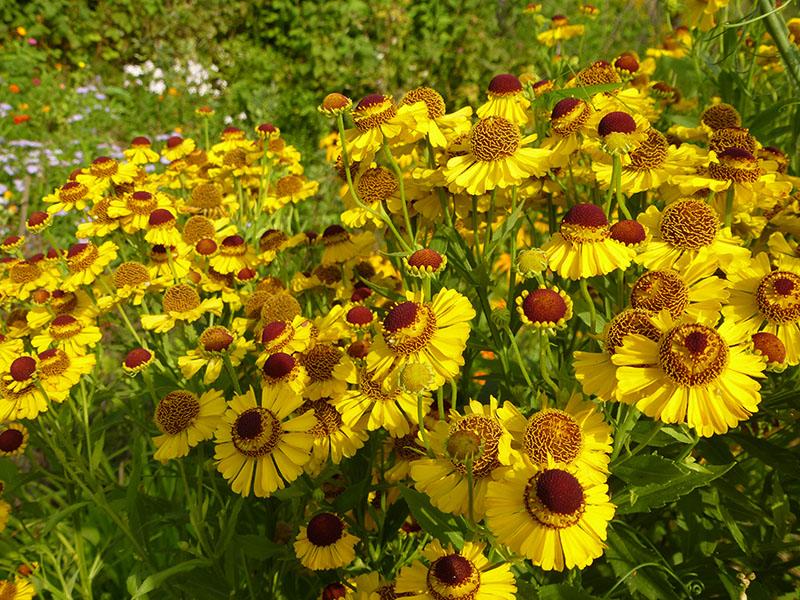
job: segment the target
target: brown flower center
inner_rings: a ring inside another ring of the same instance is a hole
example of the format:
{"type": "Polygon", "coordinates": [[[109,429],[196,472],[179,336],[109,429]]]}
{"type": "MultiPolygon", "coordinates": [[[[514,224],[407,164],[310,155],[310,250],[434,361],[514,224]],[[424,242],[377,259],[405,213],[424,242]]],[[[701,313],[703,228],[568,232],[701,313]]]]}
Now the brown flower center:
{"type": "Polygon", "coordinates": [[[512,156],[519,147],[521,137],[518,126],[503,118],[494,116],[482,119],[474,126],[470,134],[469,141],[470,148],[474,156],[480,161],[489,162],[512,156]]]}
{"type": "Polygon", "coordinates": [[[232,428],[232,441],[237,450],[245,456],[256,458],[267,455],[272,452],[279,442],[282,432],[280,422],[270,410],[264,408],[257,407],[246,410],[237,417],[232,428]]]}
{"type": "Polygon", "coordinates": [[[698,250],[711,244],[715,239],[720,226],[720,222],[713,208],[701,201],[692,199],[684,199],[673,203],[666,207],[663,213],[660,228],[660,232],[664,241],[677,248],[684,250],[698,250]]]}
{"type": "Polygon", "coordinates": [[[669,270],[648,272],[642,275],[634,284],[631,294],[631,307],[657,312],[663,309],[668,309],[671,315],[676,318],[682,314],[689,304],[689,291],[688,287],[682,278],[677,272],[669,270]]]}
{"type": "Polygon", "coordinates": [[[176,390],[167,394],[158,404],[155,414],[155,422],[161,432],[171,435],[176,435],[188,429],[194,422],[200,412],[200,404],[196,395],[186,390],[176,390]]]}
{"type": "Polygon", "coordinates": [[[580,426],[571,415],[563,411],[552,409],[545,409],[534,414],[529,420],[523,436],[523,448],[527,455],[537,464],[547,464],[548,456],[561,463],[570,463],[578,456],[582,445],[582,435],[580,426]]]}
{"type": "Polygon", "coordinates": [[[673,328],[664,336],[659,344],[659,364],[668,377],[674,382],[682,386],[692,386],[705,385],[714,381],[719,377],[727,365],[729,353],[728,346],[719,334],[712,328],[698,324],[686,324],[673,328]]]}

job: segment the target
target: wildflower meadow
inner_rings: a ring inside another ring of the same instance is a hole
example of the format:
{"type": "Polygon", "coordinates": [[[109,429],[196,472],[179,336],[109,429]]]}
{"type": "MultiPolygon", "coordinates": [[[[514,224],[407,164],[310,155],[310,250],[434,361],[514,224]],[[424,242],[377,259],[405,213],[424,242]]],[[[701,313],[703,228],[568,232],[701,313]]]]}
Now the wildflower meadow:
{"type": "Polygon", "coordinates": [[[69,599],[433,600],[800,599],[800,10],[792,0],[603,0],[598,2],[217,0],[12,0],[0,6],[0,523],[0,600],[69,599]]]}

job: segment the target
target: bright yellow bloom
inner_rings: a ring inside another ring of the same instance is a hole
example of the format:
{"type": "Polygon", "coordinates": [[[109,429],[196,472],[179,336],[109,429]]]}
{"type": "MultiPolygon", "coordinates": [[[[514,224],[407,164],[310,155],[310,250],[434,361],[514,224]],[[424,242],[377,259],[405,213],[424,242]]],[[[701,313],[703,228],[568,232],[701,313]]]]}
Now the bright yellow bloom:
{"type": "Polygon", "coordinates": [[[164,396],[155,409],[154,422],[162,434],[153,439],[157,449],[153,458],[162,462],[175,458],[180,458],[188,455],[189,450],[201,442],[212,438],[215,430],[220,425],[222,416],[226,409],[225,399],[221,391],[210,389],[199,396],[187,390],[175,390],[164,396]]]}

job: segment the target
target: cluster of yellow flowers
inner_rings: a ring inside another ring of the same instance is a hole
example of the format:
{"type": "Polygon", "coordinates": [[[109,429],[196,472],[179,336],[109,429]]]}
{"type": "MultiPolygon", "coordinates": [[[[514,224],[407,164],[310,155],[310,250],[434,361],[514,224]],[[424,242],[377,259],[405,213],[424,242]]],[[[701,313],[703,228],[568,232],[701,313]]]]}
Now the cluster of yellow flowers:
{"type": "MultiPolygon", "coordinates": [[[[667,424],[685,424],[700,436],[723,434],[757,412],[765,373],[800,363],[800,284],[798,179],[787,173],[787,155],[754,139],[733,106],[720,102],[705,108],[696,127],[656,128],[665,113],[682,108],[678,89],[649,79],[636,54],[590,64],[563,83],[500,74],[489,82],[484,105],[450,112],[438,91],[420,86],[396,101],[386,94],[369,94],[355,104],[340,93],[329,94],[319,106],[339,126],[327,143],[341,182],[342,220],[317,233],[291,231],[297,203],[318,201],[319,184],[305,177],[299,154],[272,124],[258,125],[253,138],[230,126],[213,146],[174,135],[158,153],[144,136],[133,140],[122,163],[104,156],[77,170],[26,219],[28,234],[4,239],[0,281],[5,318],[0,347],[0,456],[24,453],[30,423],[84,386],[111,357],[106,342],[124,345],[121,367],[153,400],[154,459],[164,462],[185,457],[199,444],[213,439],[215,467],[237,495],[269,497],[305,474],[311,478],[355,455],[373,438],[382,451],[370,462],[375,493],[397,501],[399,485],[414,486],[440,510],[486,526],[500,544],[548,571],[585,567],[602,554],[608,524],[615,512],[607,487],[613,431],[603,416],[603,403],[621,402],[667,424]],[[59,219],[79,220],[73,244],[59,244],[51,235],[59,219]],[[155,374],[175,384],[166,394],[156,393],[155,374]],[[493,381],[480,401],[464,396],[493,381]],[[511,392],[521,378],[527,391],[521,399],[511,392]]],[[[395,575],[365,573],[329,592],[331,598],[514,598],[516,586],[509,563],[493,565],[478,542],[454,549],[434,541],[395,575]]],[[[355,559],[356,535],[330,505],[311,505],[293,544],[300,564],[315,570],[348,567],[355,559]]],[[[3,527],[10,506],[0,502],[3,527]]]]}

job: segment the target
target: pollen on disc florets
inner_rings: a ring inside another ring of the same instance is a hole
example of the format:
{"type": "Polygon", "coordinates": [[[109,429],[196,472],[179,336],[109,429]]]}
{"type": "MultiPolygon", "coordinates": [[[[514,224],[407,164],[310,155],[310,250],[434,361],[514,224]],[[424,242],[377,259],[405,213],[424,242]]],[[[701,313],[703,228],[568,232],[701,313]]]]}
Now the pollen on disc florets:
{"type": "Polygon", "coordinates": [[[276,251],[289,239],[287,235],[281,231],[274,229],[269,229],[262,234],[259,239],[259,252],[276,251]]]}
{"type": "Polygon", "coordinates": [[[586,122],[590,116],[591,110],[589,106],[584,100],[572,97],[560,100],[553,108],[551,112],[551,127],[554,133],[563,136],[568,136],[578,131],[586,122]]]}
{"type": "Polygon", "coordinates": [[[521,140],[519,129],[515,124],[501,117],[492,116],[481,120],[472,129],[469,139],[469,144],[472,154],[480,161],[489,162],[512,156],[518,148],[521,140]]]}
{"type": "Polygon", "coordinates": [[[361,175],[357,184],[358,195],[365,203],[370,204],[377,202],[385,202],[398,188],[398,182],[394,174],[388,169],[381,166],[368,169],[361,175]]]}
{"type": "Polygon", "coordinates": [[[380,126],[396,116],[397,110],[391,97],[381,94],[374,93],[363,97],[352,111],[352,117],[357,128],[362,131],[366,131],[380,126]]]}
{"type": "MultiPolygon", "coordinates": [[[[459,432],[472,432],[480,441],[480,454],[473,457],[472,468],[474,477],[479,478],[487,476],[496,468],[501,465],[498,458],[499,442],[503,434],[503,430],[497,421],[481,415],[472,414],[464,417],[451,426],[448,439],[459,432]]],[[[462,475],[466,473],[465,461],[451,455],[451,462],[462,475]]]]}
{"type": "Polygon", "coordinates": [[[613,63],[614,67],[621,76],[626,79],[630,78],[636,74],[640,67],[639,62],[633,54],[629,53],[624,53],[617,58],[613,63]]]}
{"type": "Polygon", "coordinates": [[[232,441],[237,450],[246,456],[255,458],[269,454],[278,444],[282,431],[279,421],[270,410],[259,407],[255,407],[246,410],[239,415],[234,422],[231,432],[232,441]]]}
{"type": "Polygon", "coordinates": [[[167,434],[176,435],[185,430],[194,422],[200,412],[200,404],[196,395],[188,390],[176,390],[167,394],[158,404],[155,414],[155,421],[160,431],[167,434]]]}
{"type": "Polygon", "coordinates": [[[638,334],[644,336],[652,341],[657,342],[661,336],[661,332],[652,319],[650,311],[643,309],[627,309],[615,316],[609,323],[606,332],[606,337],[604,348],[609,355],[613,355],[622,346],[625,336],[631,334],[638,334]]]}
{"type": "Polygon", "coordinates": [[[426,580],[427,586],[432,596],[438,600],[467,600],[475,597],[480,588],[480,572],[472,562],[458,553],[454,553],[436,559],[429,567],[426,580]]]}
{"type": "Polygon", "coordinates": [[[269,295],[264,301],[260,313],[262,322],[267,323],[275,321],[282,321],[291,322],[294,317],[301,314],[302,309],[298,301],[290,294],[286,292],[280,292],[278,293],[269,295]]]}
{"type": "Polygon", "coordinates": [[[550,92],[554,89],[554,81],[547,79],[543,79],[534,83],[532,86],[533,91],[535,96],[538,97],[550,92]]]}
{"type": "Polygon", "coordinates": [[[721,103],[709,107],[705,109],[700,118],[701,122],[712,130],[728,128],[741,127],[741,118],[737,110],[731,104],[721,103]]]}
{"type": "Polygon", "coordinates": [[[739,127],[731,127],[714,130],[709,138],[709,149],[718,154],[730,148],[738,148],[746,150],[752,154],[756,152],[758,144],[755,138],[750,134],[748,129],[739,127]]]}
{"type": "Polygon", "coordinates": [[[713,328],[699,324],[688,324],[675,327],[664,335],[659,344],[659,363],[662,369],[671,380],[679,385],[690,386],[705,385],[717,379],[726,367],[728,360],[729,350],[725,341],[713,328]]]}
{"type": "Polygon", "coordinates": [[[344,522],[337,515],[325,512],[314,516],[309,522],[306,531],[308,539],[314,546],[323,547],[329,546],[335,544],[344,535],[344,522]]]}
{"type": "Polygon", "coordinates": [[[201,334],[199,339],[201,345],[205,351],[213,353],[218,352],[223,352],[230,347],[234,340],[233,334],[227,329],[221,326],[213,326],[204,330],[201,334]]]}
{"type": "Polygon", "coordinates": [[[133,287],[145,284],[150,282],[150,275],[146,266],[140,263],[134,261],[131,261],[120,264],[114,272],[113,281],[117,290],[127,286],[133,287]]]}
{"type": "Polygon", "coordinates": [[[553,409],[545,409],[534,414],[529,420],[523,436],[523,448],[526,454],[537,464],[547,464],[549,455],[557,462],[569,463],[577,457],[582,447],[582,438],[581,427],[573,417],[564,411],[553,409]]]}
{"type": "Polygon", "coordinates": [[[426,106],[429,118],[433,120],[444,116],[446,111],[446,105],[441,95],[435,89],[428,87],[418,87],[407,92],[403,98],[401,103],[405,105],[413,104],[417,102],[424,102],[426,106]]]}
{"type": "Polygon", "coordinates": [[[201,303],[200,297],[196,290],[190,286],[183,284],[178,284],[168,289],[164,295],[162,304],[165,311],[168,312],[184,313],[195,309],[199,307],[201,303]]]}
{"type": "Polygon", "coordinates": [[[183,227],[182,238],[186,244],[193,245],[203,239],[214,239],[216,232],[214,223],[206,217],[199,215],[194,215],[187,220],[183,227]]]}
{"type": "Polygon", "coordinates": [[[665,136],[654,128],[650,128],[647,132],[647,138],[633,150],[629,153],[630,163],[624,168],[637,171],[654,169],[660,167],[667,159],[669,144],[665,136]]]}
{"type": "Polygon", "coordinates": [[[660,227],[661,236],[664,241],[675,247],[686,250],[697,250],[709,245],[714,241],[720,226],[720,221],[714,209],[703,201],[692,199],[683,199],[668,205],[664,210],[660,227]]]}
{"type": "Polygon", "coordinates": [[[621,80],[619,75],[613,66],[606,61],[598,60],[578,73],[576,77],[576,83],[580,86],[589,86],[613,83],[619,83],[621,80]]]}
{"type": "Polygon", "coordinates": [[[85,270],[92,266],[99,257],[99,249],[93,244],[89,242],[80,242],[72,245],[67,253],[67,265],[70,273],[77,273],[85,270]]]}
{"type": "Polygon", "coordinates": [[[663,309],[668,309],[673,318],[680,316],[689,305],[689,289],[683,279],[677,272],[670,270],[645,272],[634,284],[631,293],[631,307],[657,312],[663,309]]]}
{"type": "Polygon", "coordinates": [[[800,276],[788,271],[773,271],[762,278],[756,290],[756,302],[760,312],[770,321],[774,323],[794,323],[800,319],[800,276]]]}
{"type": "Polygon", "coordinates": [[[716,154],[719,162],[713,162],[708,165],[708,174],[715,179],[725,181],[733,181],[739,183],[754,182],[758,180],[762,173],[758,163],[758,159],[749,151],[742,148],[728,148],[716,154]]]}
{"type": "Polygon", "coordinates": [[[191,193],[191,206],[201,209],[212,209],[220,207],[223,201],[223,196],[222,189],[218,184],[211,182],[203,182],[196,186],[191,193]]]}

